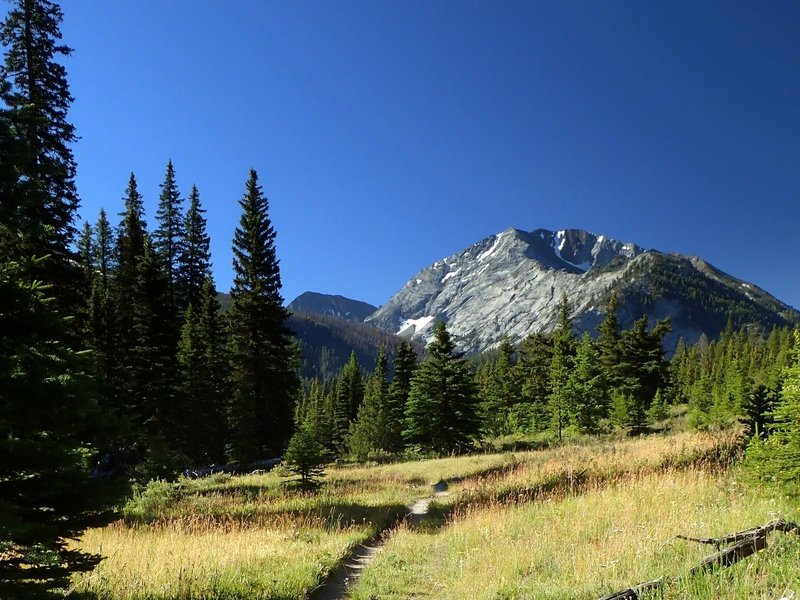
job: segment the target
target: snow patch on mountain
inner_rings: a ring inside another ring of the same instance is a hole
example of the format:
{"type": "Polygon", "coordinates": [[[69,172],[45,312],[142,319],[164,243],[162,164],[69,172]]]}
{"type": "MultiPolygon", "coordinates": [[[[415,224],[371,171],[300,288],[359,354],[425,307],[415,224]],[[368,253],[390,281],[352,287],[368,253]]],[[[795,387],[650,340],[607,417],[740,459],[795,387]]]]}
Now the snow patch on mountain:
{"type": "Polygon", "coordinates": [[[443,283],[449,279],[456,276],[457,275],[461,272],[461,268],[459,268],[454,271],[450,272],[449,272],[443,277],[441,281],[443,283]]]}
{"type": "Polygon", "coordinates": [[[501,233],[496,236],[496,237],[492,246],[487,250],[480,254],[477,258],[478,261],[483,261],[490,257],[497,249],[499,247],[502,235],[504,235],[501,233]]]}
{"type": "Polygon", "coordinates": [[[396,334],[401,336],[409,337],[422,331],[425,327],[431,323],[435,317],[433,316],[425,316],[415,319],[408,319],[404,320],[396,334]]]}

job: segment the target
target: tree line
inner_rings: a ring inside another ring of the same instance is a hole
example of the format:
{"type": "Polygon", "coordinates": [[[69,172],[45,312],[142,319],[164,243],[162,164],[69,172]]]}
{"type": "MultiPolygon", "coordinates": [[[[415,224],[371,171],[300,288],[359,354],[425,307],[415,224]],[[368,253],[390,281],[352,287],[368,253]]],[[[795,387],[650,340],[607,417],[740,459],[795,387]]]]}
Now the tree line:
{"type": "Polygon", "coordinates": [[[293,409],[299,382],[296,370],[296,347],[287,327],[269,203],[252,169],[239,202],[241,217],[232,241],[234,277],[229,311],[222,315],[210,267],[209,241],[199,190],[191,188],[186,209],[169,161],[160,191],[155,230],[148,231],[137,179],[131,174],[125,189],[123,209],[115,223],[101,210],[96,222],[77,231],[79,199],[75,183],[77,166],[70,146],[78,139],[68,118],[71,96],[64,66],[59,61],[72,52],[61,40],[62,9],[50,0],[15,0],[0,28],[0,42],[5,50],[0,79],[0,534],[0,597],[45,597],[56,588],[66,588],[71,572],[91,569],[98,559],[69,548],[68,540],[109,518],[125,489],[94,475],[120,473],[119,481],[175,476],[183,465],[231,460],[245,463],[282,454],[292,430],[293,409]]]}
{"type": "Polygon", "coordinates": [[[296,426],[321,460],[339,458],[363,459],[401,453],[443,454],[481,449],[499,439],[547,443],[574,436],[615,433],[638,434],[663,430],[671,420],[683,419],[686,425],[700,430],[722,430],[742,425],[749,436],[757,433],[762,439],[778,428],[774,414],[784,389],[784,378],[795,351],[792,330],[775,327],[766,337],[753,327],[735,331],[730,320],[719,340],[710,341],[704,335],[690,347],[681,339],[671,360],[665,354],[662,341],[669,331],[669,319],[651,325],[645,315],[629,329],[622,329],[617,316],[617,299],[613,293],[595,336],[575,334],[568,297],[560,300],[558,323],[552,333],[534,333],[516,347],[505,338],[495,351],[467,359],[457,352],[444,323],[439,323],[423,360],[419,363],[416,350],[405,342],[399,347],[391,370],[384,350],[377,354],[374,371],[364,371],[353,353],[345,366],[333,377],[306,380],[295,413],[296,426]]]}
{"type": "Polygon", "coordinates": [[[223,314],[211,270],[210,242],[199,192],[193,185],[185,211],[171,160],[165,170],[153,232],[147,229],[142,198],[134,174],[129,177],[119,224],[113,228],[103,209],[94,227],[86,224],[78,239],[78,259],[85,295],[79,305],[79,333],[90,351],[90,372],[97,385],[97,402],[104,414],[109,451],[144,478],[171,477],[187,466],[236,461],[244,463],[281,454],[291,430],[293,404],[297,388],[296,353],[280,291],[281,283],[267,201],[255,170],[251,170],[240,205],[241,218],[232,240],[234,276],[230,307],[223,314]]]}

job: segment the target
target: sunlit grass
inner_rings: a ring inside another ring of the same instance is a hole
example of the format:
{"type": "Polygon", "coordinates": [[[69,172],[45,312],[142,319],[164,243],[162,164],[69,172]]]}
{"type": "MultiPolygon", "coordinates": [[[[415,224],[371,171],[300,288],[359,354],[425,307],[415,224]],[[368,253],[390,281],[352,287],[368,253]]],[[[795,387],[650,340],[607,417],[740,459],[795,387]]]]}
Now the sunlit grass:
{"type": "Polygon", "coordinates": [[[717,536],[764,523],[777,516],[798,520],[798,508],[786,500],[766,497],[736,485],[728,475],[709,473],[707,469],[691,468],[618,477],[611,485],[523,504],[497,502],[461,507],[445,523],[414,530],[401,526],[360,581],[353,598],[527,599],[595,598],[662,575],[667,582],[663,598],[779,598],[787,590],[800,591],[800,539],[773,533],[769,550],[730,569],[692,578],[685,575],[715,548],[675,539],[675,535],[717,536]]]}
{"type": "Polygon", "coordinates": [[[304,598],[355,545],[366,540],[405,513],[405,507],[415,499],[430,493],[430,485],[443,478],[466,477],[513,463],[507,455],[494,455],[431,460],[374,467],[330,468],[318,489],[309,491],[290,485],[277,473],[232,477],[220,476],[178,484],[153,483],[126,506],[122,520],[106,528],[87,531],[80,543],[82,549],[107,557],[91,574],[75,577],[74,590],[94,594],[98,599],[123,600],[204,598],[209,599],[304,598]]]}
{"type": "MultiPolygon", "coordinates": [[[[450,483],[450,495],[439,500],[438,519],[429,520],[433,527],[451,513],[445,527],[419,534],[401,526],[373,570],[370,566],[360,597],[533,597],[515,595],[518,586],[529,595],[531,579],[547,581],[547,572],[567,573],[566,564],[574,564],[573,582],[585,575],[585,589],[634,575],[607,565],[601,574],[589,559],[603,548],[600,543],[610,532],[641,528],[639,520],[633,525],[622,517],[609,526],[601,513],[640,511],[639,505],[624,504],[619,498],[606,509],[578,509],[572,502],[606,494],[623,480],[643,486],[661,469],[670,469],[677,490],[683,483],[681,471],[700,461],[710,467],[727,461],[734,440],[683,434],[663,437],[574,444],[543,451],[457,457],[383,465],[330,468],[318,490],[307,491],[288,484],[277,472],[237,477],[222,475],[174,484],[153,483],[126,506],[123,519],[107,528],[87,531],[79,547],[107,557],[92,573],[74,578],[74,588],[102,600],[187,599],[305,598],[355,546],[394,522],[414,499],[431,494],[431,484],[444,480],[450,483]],[[582,523],[595,519],[591,510],[601,516],[588,538],[563,530],[557,515],[582,523]],[[515,556],[532,544],[546,549],[532,563],[515,556]],[[495,554],[497,564],[481,571],[486,549],[495,554]],[[499,594],[472,595],[485,587],[499,594]],[[533,522],[524,512],[538,506],[533,522]],[[495,568],[501,580],[492,579],[495,568]]],[[[646,492],[620,492],[619,497],[639,498],[642,506],[646,492]]],[[[711,477],[706,471],[696,471],[695,480],[711,477]]]]}

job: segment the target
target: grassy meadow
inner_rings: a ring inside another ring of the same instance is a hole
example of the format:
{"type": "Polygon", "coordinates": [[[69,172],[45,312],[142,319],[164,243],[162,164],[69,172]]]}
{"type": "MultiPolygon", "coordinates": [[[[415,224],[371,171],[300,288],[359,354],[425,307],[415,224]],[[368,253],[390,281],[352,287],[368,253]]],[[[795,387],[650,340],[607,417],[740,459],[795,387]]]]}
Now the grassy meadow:
{"type": "Polygon", "coordinates": [[[444,521],[413,530],[401,525],[360,581],[353,598],[364,600],[378,598],[501,599],[543,599],[596,598],[660,576],[668,581],[663,598],[778,599],[786,589],[800,590],[800,542],[797,537],[771,533],[769,549],[761,555],[714,574],[690,578],[685,574],[713,551],[713,547],[675,539],[675,535],[718,536],[759,524],[778,516],[798,520],[798,507],[785,501],[761,496],[736,485],[727,475],[710,473],[707,469],[694,467],[620,476],[607,486],[592,487],[581,493],[550,497],[527,503],[499,502],[462,507],[444,521]]]}
{"type": "Polygon", "coordinates": [[[237,477],[219,476],[174,485],[155,482],[128,503],[122,519],[108,527],[87,531],[78,545],[107,558],[91,573],[75,577],[73,589],[92,598],[112,600],[176,599],[304,599],[353,548],[393,523],[413,500],[429,494],[433,483],[447,480],[449,495],[435,499],[431,513],[418,528],[397,525],[385,536],[386,544],[353,590],[353,597],[361,600],[391,598],[592,598],[660,575],[668,579],[664,598],[779,598],[786,588],[800,592],[800,544],[795,537],[772,533],[769,550],[730,569],[690,580],[683,575],[714,548],[673,539],[675,535],[714,536],[760,524],[776,516],[800,521],[797,506],[738,485],[728,465],[737,447],[733,438],[684,433],[668,436],[573,444],[542,451],[470,456],[372,466],[330,468],[317,491],[305,491],[287,484],[278,472],[237,477]]]}

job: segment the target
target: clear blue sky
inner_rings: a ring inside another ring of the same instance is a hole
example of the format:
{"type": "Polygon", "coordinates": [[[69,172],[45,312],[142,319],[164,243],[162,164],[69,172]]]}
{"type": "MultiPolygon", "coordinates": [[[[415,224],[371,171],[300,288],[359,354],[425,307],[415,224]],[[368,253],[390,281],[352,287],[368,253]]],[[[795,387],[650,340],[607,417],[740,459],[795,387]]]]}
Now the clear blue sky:
{"type": "Polygon", "coordinates": [[[207,210],[217,284],[226,291],[232,280],[230,245],[249,167],[257,168],[270,203],[287,302],[305,290],[342,294],[379,305],[423,267],[504,228],[582,228],[657,249],[698,255],[734,275],[754,282],[800,308],[800,20],[800,3],[793,1],[505,1],[367,0],[362,1],[170,0],[63,0],[65,41],[76,50],[66,63],[75,100],[70,116],[82,139],[76,147],[83,215],[94,221],[101,205],[116,219],[129,172],[137,173],[151,223],[166,162],[173,159],[183,194],[196,182],[207,210]]]}

